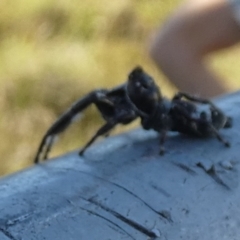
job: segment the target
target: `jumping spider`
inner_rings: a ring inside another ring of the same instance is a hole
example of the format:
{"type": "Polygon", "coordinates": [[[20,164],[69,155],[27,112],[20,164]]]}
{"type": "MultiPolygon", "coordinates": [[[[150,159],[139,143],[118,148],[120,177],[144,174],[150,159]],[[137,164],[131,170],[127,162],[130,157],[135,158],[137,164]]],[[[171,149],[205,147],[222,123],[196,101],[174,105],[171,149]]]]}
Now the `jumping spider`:
{"type": "Polygon", "coordinates": [[[80,99],[67,110],[49,129],[44,136],[37,152],[34,162],[38,164],[41,155],[43,160],[47,159],[50,150],[52,146],[54,137],[65,130],[69,126],[76,115],[84,110],[91,104],[95,105],[106,122],[95,134],[90,140],[81,150],[78,154],[82,155],[89,146],[100,136],[106,135],[118,124],[127,124],[140,117],[142,127],[147,130],[152,129],[160,133],[160,154],[164,154],[164,144],[168,130],[196,136],[201,137],[216,136],[227,148],[231,145],[220,135],[218,130],[232,126],[232,119],[226,115],[209,100],[192,96],[186,93],[179,92],[170,100],[162,96],[160,91],[152,77],[147,74],[141,67],[136,67],[130,72],[126,83],[110,90],[104,89],[95,90],[91,92],[84,97],[80,99]],[[208,110],[201,109],[204,104],[208,110]]]}

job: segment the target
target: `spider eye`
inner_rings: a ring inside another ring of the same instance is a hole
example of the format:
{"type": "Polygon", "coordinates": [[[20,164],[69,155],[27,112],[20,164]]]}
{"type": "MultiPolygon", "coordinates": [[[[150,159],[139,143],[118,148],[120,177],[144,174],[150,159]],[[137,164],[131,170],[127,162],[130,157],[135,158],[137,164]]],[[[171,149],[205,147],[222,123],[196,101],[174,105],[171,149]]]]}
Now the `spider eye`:
{"type": "Polygon", "coordinates": [[[148,89],[149,88],[148,84],[147,84],[144,82],[140,81],[136,81],[135,84],[135,85],[137,88],[148,89]]]}
{"type": "Polygon", "coordinates": [[[141,87],[141,84],[138,80],[136,83],[135,81],[135,85],[137,88],[141,87]]]}

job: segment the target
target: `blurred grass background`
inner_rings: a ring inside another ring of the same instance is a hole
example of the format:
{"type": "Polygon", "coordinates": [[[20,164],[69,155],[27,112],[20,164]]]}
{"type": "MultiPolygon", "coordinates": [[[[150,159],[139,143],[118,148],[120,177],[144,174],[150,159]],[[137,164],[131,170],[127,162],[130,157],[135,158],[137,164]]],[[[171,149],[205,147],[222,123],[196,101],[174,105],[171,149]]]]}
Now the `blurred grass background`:
{"type": "MultiPolygon", "coordinates": [[[[175,89],[157,70],[147,55],[147,46],[150,35],[155,28],[159,26],[182,0],[111,0],[84,0],[80,1],[72,0],[0,0],[0,109],[1,113],[0,124],[1,137],[0,142],[0,175],[4,175],[21,169],[30,165],[42,137],[47,129],[59,115],[77,99],[93,89],[106,87],[111,88],[125,81],[128,73],[136,65],[142,65],[157,81],[165,96],[173,95],[175,89]]],[[[54,146],[51,157],[78,148],[86,142],[101,124],[101,120],[95,108],[90,108],[80,122],[71,126],[69,130],[61,135],[61,140],[54,146]]],[[[230,91],[240,88],[239,73],[239,65],[240,49],[237,45],[230,51],[221,52],[209,60],[218,73],[224,76],[227,80],[226,84],[230,91]]],[[[126,128],[121,128],[116,131],[126,130],[126,128]]]]}

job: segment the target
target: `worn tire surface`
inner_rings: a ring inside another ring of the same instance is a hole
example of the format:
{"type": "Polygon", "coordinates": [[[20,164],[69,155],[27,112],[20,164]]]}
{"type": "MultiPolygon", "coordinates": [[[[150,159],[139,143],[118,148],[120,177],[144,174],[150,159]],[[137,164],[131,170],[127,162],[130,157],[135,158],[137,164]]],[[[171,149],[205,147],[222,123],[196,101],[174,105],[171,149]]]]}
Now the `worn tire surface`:
{"type": "Polygon", "coordinates": [[[147,132],[140,129],[104,140],[96,144],[88,150],[83,158],[78,156],[77,151],[36,166],[0,180],[0,186],[1,197],[0,204],[0,240],[28,240],[32,239],[59,240],[110,240],[127,239],[144,240],[151,239],[176,240],[180,239],[189,240],[238,240],[240,235],[240,203],[239,170],[240,126],[240,92],[219,98],[216,102],[226,112],[233,117],[233,128],[221,130],[221,135],[231,143],[231,148],[226,148],[216,138],[204,139],[198,139],[186,137],[178,134],[170,134],[166,144],[167,153],[163,156],[159,156],[158,136],[152,132],[147,132]]]}

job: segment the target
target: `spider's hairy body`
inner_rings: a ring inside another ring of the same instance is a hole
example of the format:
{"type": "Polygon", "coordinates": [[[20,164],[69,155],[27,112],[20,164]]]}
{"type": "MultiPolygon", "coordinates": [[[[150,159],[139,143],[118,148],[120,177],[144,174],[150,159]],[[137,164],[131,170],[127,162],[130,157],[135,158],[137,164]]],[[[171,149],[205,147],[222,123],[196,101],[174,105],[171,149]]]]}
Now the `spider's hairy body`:
{"type": "Polygon", "coordinates": [[[85,110],[89,105],[94,104],[97,108],[103,118],[106,122],[81,150],[79,154],[82,155],[89,146],[100,136],[106,135],[118,124],[127,124],[140,117],[142,127],[147,130],[152,129],[160,133],[160,154],[164,154],[164,143],[168,131],[176,131],[185,134],[201,137],[216,136],[219,141],[223,142],[225,146],[229,146],[228,142],[222,138],[218,131],[222,128],[231,127],[232,122],[230,117],[227,116],[209,100],[192,96],[186,93],[177,93],[171,100],[163,97],[158,87],[151,76],[146,73],[141,67],[136,67],[130,72],[126,83],[112,89],[101,89],[93,91],[81,98],[66,111],[49,129],[43,138],[34,161],[37,163],[42,159],[47,159],[50,150],[52,146],[54,137],[65,130],[71,123],[76,115],[85,110]]]}

